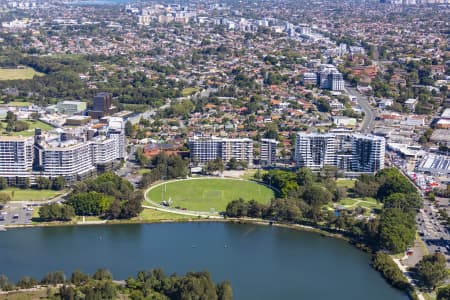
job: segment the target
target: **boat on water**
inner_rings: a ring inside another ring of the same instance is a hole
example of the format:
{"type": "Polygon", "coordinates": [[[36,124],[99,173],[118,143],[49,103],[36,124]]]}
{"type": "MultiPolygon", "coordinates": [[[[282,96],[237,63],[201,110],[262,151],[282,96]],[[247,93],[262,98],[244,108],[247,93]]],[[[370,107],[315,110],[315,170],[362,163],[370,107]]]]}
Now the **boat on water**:
{"type": "Polygon", "coordinates": [[[7,231],[5,227],[4,226],[0,226],[0,232],[3,231],[7,231]]]}

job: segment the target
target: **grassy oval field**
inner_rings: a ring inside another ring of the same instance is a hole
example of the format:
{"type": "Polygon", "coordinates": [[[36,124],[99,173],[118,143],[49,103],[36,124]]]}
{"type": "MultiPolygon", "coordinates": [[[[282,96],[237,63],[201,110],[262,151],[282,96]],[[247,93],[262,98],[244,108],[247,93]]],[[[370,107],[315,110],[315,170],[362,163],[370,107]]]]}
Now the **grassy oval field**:
{"type": "Polygon", "coordinates": [[[247,201],[253,199],[264,204],[269,203],[271,199],[275,197],[274,191],[266,186],[251,181],[227,179],[193,179],[189,180],[185,180],[169,182],[156,186],[148,191],[147,196],[153,201],[159,203],[171,200],[171,207],[176,207],[185,208],[189,210],[210,212],[213,211],[217,212],[224,211],[228,203],[235,199],[242,198],[247,201]]]}

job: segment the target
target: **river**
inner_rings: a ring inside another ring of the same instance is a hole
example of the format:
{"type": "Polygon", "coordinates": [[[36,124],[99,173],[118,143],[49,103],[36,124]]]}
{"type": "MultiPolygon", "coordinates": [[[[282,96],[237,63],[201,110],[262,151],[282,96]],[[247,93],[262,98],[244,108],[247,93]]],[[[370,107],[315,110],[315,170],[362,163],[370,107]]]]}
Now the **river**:
{"type": "Polygon", "coordinates": [[[68,275],[76,269],[91,273],[102,267],[111,269],[116,279],[124,279],[140,270],[155,268],[162,268],[166,273],[209,270],[215,281],[229,280],[232,284],[236,299],[338,299],[393,300],[408,299],[406,295],[388,285],[375,270],[370,267],[370,257],[342,240],[324,237],[315,233],[265,226],[202,222],[204,223],[171,223],[99,226],[58,227],[15,229],[0,233],[0,274],[5,274],[12,280],[17,281],[21,276],[30,275],[39,279],[49,271],[62,270],[68,275]]]}

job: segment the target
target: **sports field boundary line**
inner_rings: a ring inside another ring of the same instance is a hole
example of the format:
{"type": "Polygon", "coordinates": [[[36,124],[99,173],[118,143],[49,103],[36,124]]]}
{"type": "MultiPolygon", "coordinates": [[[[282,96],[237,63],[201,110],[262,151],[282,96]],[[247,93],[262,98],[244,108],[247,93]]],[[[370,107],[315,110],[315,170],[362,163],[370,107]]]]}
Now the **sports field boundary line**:
{"type": "MultiPolygon", "coordinates": [[[[253,182],[267,187],[279,193],[278,189],[272,187],[264,183],[254,180],[240,179],[234,178],[230,178],[214,177],[206,176],[204,177],[199,177],[179,179],[175,179],[167,181],[158,182],[158,183],[147,188],[144,193],[144,200],[149,203],[156,208],[162,211],[170,212],[180,214],[190,215],[194,215],[199,216],[197,215],[209,216],[213,217],[214,216],[220,216],[219,212],[211,213],[211,212],[184,210],[166,207],[150,199],[147,195],[151,190],[158,187],[168,183],[172,183],[176,182],[192,180],[212,179],[223,180],[233,180],[238,181],[253,182]]],[[[147,206],[141,205],[145,208],[147,206]]]]}

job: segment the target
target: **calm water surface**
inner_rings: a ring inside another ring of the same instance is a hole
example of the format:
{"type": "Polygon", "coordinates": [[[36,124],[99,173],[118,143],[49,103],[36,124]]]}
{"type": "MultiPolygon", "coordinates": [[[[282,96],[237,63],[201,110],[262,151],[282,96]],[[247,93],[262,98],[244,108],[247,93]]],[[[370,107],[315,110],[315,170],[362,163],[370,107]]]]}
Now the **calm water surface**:
{"type": "Polygon", "coordinates": [[[236,299],[326,299],[403,300],[408,299],[404,294],[390,287],[370,265],[369,256],[341,240],[323,237],[317,234],[287,229],[264,226],[217,223],[168,223],[161,224],[63,227],[18,229],[0,232],[0,271],[16,282],[24,274],[40,278],[49,271],[62,270],[69,274],[76,269],[91,273],[102,267],[110,269],[117,279],[123,279],[130,275],[135,275],[137,271],[152,268],[163,268],[166,273],[209,270],[215,281],[229,280],[232,284],[236,299]]]}

